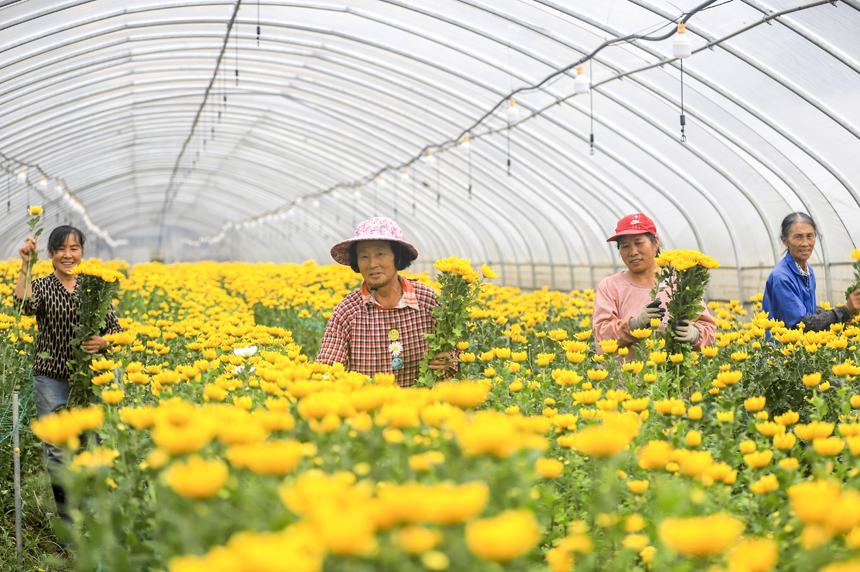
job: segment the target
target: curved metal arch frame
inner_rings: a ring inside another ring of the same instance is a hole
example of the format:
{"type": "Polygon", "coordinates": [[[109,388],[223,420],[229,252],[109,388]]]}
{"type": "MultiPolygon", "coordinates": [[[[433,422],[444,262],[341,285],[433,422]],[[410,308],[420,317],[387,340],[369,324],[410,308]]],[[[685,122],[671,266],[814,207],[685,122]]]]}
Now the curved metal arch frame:
{"type": "MultiPolygon", "coordinates": [[[[723,90],[716,87],[713,83],[706,80],[694,72],[692,72],[688,69],[685,73],[701,82],[705,85],[755,117],[766,125],[773,129],[807,154],[840,182],[858,201],[858,205],[860,205],[860,200],[853,188],[841,174],[815,153],[810,150],[796,139],[788,134],[782,129],[775,126],[772,121],[765,118],[759,113],[753,110],[747,105],[741,103],[735,96],[730,96],[723,90]]],[[[827,248],[822,248],[824,260],[826,287],[829,293],[832,291],[831,270],[831,265],[827,248]]],[[[802,193],[797,193],[793,185],[789,185],[796,194],[798,199],[804,203],[805,208],[809,210],[809,206],[802,193]]],[[[589,23],[610,33],[617,33],[606,26],[602,26],[598,23],[589,21],[589,23]]],[[[776,244],[776,238],[768,226],[764,225],[771,239],[772,246],[776,244]]],[[[749,201],[754,202],[750,196],[744,191],[742,187],[736,187],[742,192],[748,196],[749,201]]],[[[740,57],[736,53],[731,53],[743,61],[749,64],[745,59],[740,57]]],[[[575,14],[564,11],[575,17],[586,20],[575,14]]],[[[780,258],[775,254],[775,262],[780,258]]],[[[599,83],[591,88],[595,90],[599,83]]],[[[777,252],[777,247],[774,246],[774,252],[777,252]]],[[[646,49],[642,46],[637,46],[641,49],[646,49]]],[[[641,82],[634,77],[634,81],[641,82]]],[[[769,163],[762,161],[762,165],[769,163]]],[[[738,271],[740,276],[741,271],[740,267],[738,271]]],[[[695,27],[690,30],[695,32],[695,27]]],[[[661,63],[655,66],[664,65],[661,63]]],[[[664,17],[666,15],[659,14],[664,17]]],[[[711,38],[710,42],[714,42],[711,38]]],[[[715,44],[721,46],[723,44],[715,44]]],[[[775,78],[771,78],[778,82],[775,78]]]]}
{"type": "MultiPolygon", "coordinates": [[[[495,244],[495,239],[491,233],[487,235],[490,240],[492,240],[495,244]]],[[[497,248],[498,250],[498,247],[497,248]]]]}
{"type": "MultiPolygon", "coordinates": [[[[104,125],[102,124],[94,124],[94,126],[96,129],[100,129],[104,127],[104,125]]],[[[56,141],[51,141],[49,142],[55,144],[58,142],[56,141]]],[[[123,96],[119,96],[117,97],[121,97],[123,96]]],[[[235,106],[233,107],[237,107],[239,106],[235,106]]],[[[70,135],[69,137],[71,137],[70,135]]]]}
{"type": "MultiPolygon", "coordinates": [[[[826,248],[821,250],[823,251],[826,280],[827,288],[828,292],[832,291],[831,284],[831,264],[829,260],[829,255],[826,248]]],[[[852,195],[854,195],[856,201],[856,193],[854,193],[852,188],[838,172],[825,166],[817,156],[812,157],[835,177],[843,183],[852,195]]],[[[598,23],[594,22],[582,17],[578,14],[568,10],[553,6],[554,8],[562,11],[582,21],[588,21],[589,24],[605,31],[609,31],[608,26],[602,26],[598,23]]],[[[780,258],[776,253],[777,249],[775,235],[772,233],[767,225],[763,224],[771,241],[771,243],[774,249],[774,262],[780,258]]],[[[741,186],[735,184],[735,187],[739,189],[756,208],[761,215],[761,210],[757,203],[749,194],[745,192],[741,186]]],[[[803,202],[807,210],[811,211],[806,200],[803,197],[803,193],[797,193],[794,185],[789,185],[795,192],[799,200],[803,202]]],[[[742,280],[742,269],[740,263],[738,265],[738,272],[739,288],[742,293],[743,291],[742,280]]],[[[706,84],[717,92],[726,97],[725,93],[721,90],[716,89],[711,82],[706,82],[706,84]]],[[[746,63],[751,65],[747,58],[740,57],[737,53],[731,53],[746,63]]],[[[709,39],[710,45],[714,45],[716,43],[714,39],[709,39]]],[[[788,139],[796,144],[796,140],[792,137],[789,136],[788,139]]],[[[753,115],[760,118],[760,114],[754,111],[753,115]]],[[[634,42],[634,44],[643,49],[645,48],[641,46],[638,46],[639,42],[634,42]]],[[[739,260],[737,249],[735,249],[736,258],[739,260]]],[[[646,49],[647,52],[653,55],[653,51],[646,49]]],[[[764,120],[766,124],[771,124],[772,122],[764,120]]],[[[612,31],[615,35],[619,35],[619,32],[612,31]]],[[[847,128],[847,127],[837,120],[836,121],[841,125],[847,128]]],[[[660,15],[668,19],[667,15],[660,15]]],[[[823,47],[816,43],[814,42],[816,46],[823,47]]],[[[772,78],[781,83],[778,79],[772,77],[772,78]]],[[[731,97],[730,101],[737,98],[731,97]]],[[[786,135],[786,134],[780,130],[781,134],[786,135]]],[[[719,43],[720,47],[726,47],[719,43]]],[[[669,102],[669,97],[665,99],[669,102]]],[[[762,217],[762,222],[764,223],[764,219],[762,217]]],[[[641,83],[637,79],[637,83],[641,83]]],[[[811,103],[808,99],[807,103],[811,103]]],[[[597,87],[594,85],[593,89],[597,87]]],[[[832,116],[831,119],[835,120],[832,116]]],[[[550,3],[542,2],[546,4],[550,3]]]]}
{"type": "MultiPolygon", "coordinates": [[[[742,191],[747,197],[748,200],[754,205],[758,213],[761,214],[761,210],[757,203],[749,194],[742,191]]],[[[737,248],[735,248],[735,251],[736,257],[739,261],[740,257],[738,255],[737,248]]],[[[825,261],[825,265],[828,270],[829,270],[829,265],[827,261],[825,261]]],[[[741,188],[738,184],[733,185],[737,188],[741,188]]],[[[740,269],[739,271],[739,280],[743,280],[740,277],[740,269]]],[[[528,54],[534,57],[536,57],[532,54],[528,54]]],[[[722,173],[726,172],[723,170],[721,170],[722,173]]],[[[764,220],[762,216],[762,220],[764,223],[764,220]]],[[[767,229],[767,225],[762,225],[766,227],[767,229]]],[[[744,63],[750,63],[748,62],[744,61],[746,62],[744,63]]],[[[742,292],[742,286],[741,288],[740,286],[741,290],[742,292]]],[[[772,242],[773,244],[773,240],[772,238],[772,242]]]]}
{"type": "MultiPolygon", "coordinates": [[[[683,209],[678,209],[681,211],[683,211],[683,209]]],[[[677,206],[677,205],[676,204],[676,206],[677,206]]],[[[593,265],[592,264],[592,266],[593,266],[593,265]]]]}
{"type": "MultiPolygon", "coordinates": [[[[696,72],[688,68],[685,73],[735,105],[772,129],[801,150],[828,172],[850,191],[852,187],[838,171],[816,153],[768,119],[749,106],[719,87],[696,72]]],[[[593,21],[582,15],[561,7],[553,6],[553,7],[604,31],[613,34],[619,34],[617,30],[593,21]]],[[[658,53],[640,44],[634,43],[637,47],[652,56],[662,60],[659,63],[647,66],[647,68],[656,67],[661,67],[667,63],[677,67],[674,61],[668,62],[658,53]]],[[[625,76],[636,82],[641,83],[636,77],[625,71],[625,76]]],[[[607,82],[618,78],[610,78],[602,82],[597,83],[595,87],[607,82]]],[[[855,193],[852,193],[860,206],[860,201],[855,193]]],[[[711,46],[706,46],[694,51],[700,51],[711,46]]],[[[542,4],[551,4],[542,0],[542,4]]]]}
{"type": "MultiPolygon", "coordinates": [[[[735,247],[736,258],[740,258],[737,254],[737,250],[735,247]]],[[[695,228],[694,225],[691,224],[691,227],[695,228]]],[[[697,237],[698,240],[701,241],[700,237],[697,237]]],[[[723,216],[724,220],[725,222],[725,218],[723,216]]],[[[689,219],[688,222],[690,222],[689,219]]],[[[742,286],[741,289],[742,291],[742,286]]]]}
{"type": "MultiPolygon", "coordinates": [[[[777,74],[773,74],[765,69],[759,64],[753,64],[744,56],[739,55],[740,50],[730,50],[721,43],[713,43],[714,39],[700,32],[696,32],[694,28],[690,30],[709,40],[709,45],[695,51],[699,51],[714,46],[718,46],[745,63],[781,85],[811,105],[845,129],[856,138],[860,139],[860,131],[856,126],[844,124],[844,120],[834,116],[827,110],[812,101],[815,97],[796,86],[789,84],[788,80],[777,74]]],[[[860,197],[853,185],[848,182],[837,170],[828,168],[827,164],[820,161],[813,155],[809,156],[815,160],[845,186],[860,207],[860,197]]],[[[790,136],[782,130],[777,131],[796,145],[796,138],[790,136]]],[[[821,6],[829,4],[829,1],[821,1],[821,6]]],[[[639,2],[639,0],[627,0],[633,2],[639,2]]],[[[759,114],[754,114],[760,119],[759,114]]],[[[812,44],[820,48],[816,43],[812,44]]],[[[772,121],[766,124],[771,125],[772,121]]]]}
{"type": "MultiPolygon", "coordinates": [[[[528,241],[526,241],[523,236],[523,240],[522,242],[526,247],[527,249],[531,249],[528,245],[528,241]]],[[[502,212],[500,210],[498,214],[504,218],[506,218],[506,215],[502,212]]],[[[509,222],[512,226],[514,224],[514,220],[509,220],[509,222]]],[[[515,261],[515,265],[519,267],[520,263],[517,261],[515,261]]],[[[514,254],[516,255],[516,251],[517,250],[513,249],[514,254]]],[[[522,283],[522,280],[520,276],[519,282],[522,283]]]]}

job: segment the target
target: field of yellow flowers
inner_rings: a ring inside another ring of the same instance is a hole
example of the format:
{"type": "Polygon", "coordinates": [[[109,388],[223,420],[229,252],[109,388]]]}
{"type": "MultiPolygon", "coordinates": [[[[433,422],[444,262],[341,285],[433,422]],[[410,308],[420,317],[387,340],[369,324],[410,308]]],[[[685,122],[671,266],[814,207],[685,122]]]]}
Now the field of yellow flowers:
{"type": "MultiPolygon", "coordinates": [[[[76,516],[76,568],[82,570],[196,572],[494,570],[824,571],[860,570],[860,422],[856,418],[859,327],[851,325],[817,333],[792,330],[745,311],[739,301],[709,306],[719,326],[716,345],[696,353],[671,355],[648,335],[629,353],[607,342],[597,356],[590,324],[593,291],[527,293],[486,284],[470,317],[470,336],[459,343],[460,380],[427,388],[398,388],[390,375],[364,376],[313,362],[328,313],[359,282],[356,274],[341,266],[203,263],[110,265],[124,273],[117,306],[124,332],[113,337],[112,353],[93,364],[92,381],[100,387],[102,404],[44,419],[33,427],[42,438],[67,445],[71,468],[66,477],[76,516]]],[[[0,316],[0,351],[8,372],[24,369],[35,331],[32,320],[16,319],[9,303],[0,316]]],[[[0,264],[0,293],[7,299],[20,263],[0,264]]],[[[40,262],[36,274],[51,270],[40,262]]]]}

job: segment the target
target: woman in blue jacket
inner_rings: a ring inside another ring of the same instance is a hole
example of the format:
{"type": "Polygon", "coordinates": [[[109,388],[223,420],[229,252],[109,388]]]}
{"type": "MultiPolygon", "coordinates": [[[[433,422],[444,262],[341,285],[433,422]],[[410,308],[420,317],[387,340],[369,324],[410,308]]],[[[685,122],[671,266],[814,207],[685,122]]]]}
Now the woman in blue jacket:
{"type": "Polygon", "coordinates": [[[829,310],[817,310],[815,293],[816,283],[814,272],[808,261],[812,254],[818,235],[816,224],[808,214],[796,212],[784,217],[781,228],[781,239],[787,250],[786,254],[769,275],[765,289],[762,309],[768,313],[770,318],[780,320],[789,328],[797,327],[800,323],[804,324],[806,331],[818,331],[828,329],[833,323],[847,323],[860,309],[860,289],[854,291],[846,300],[845,305],[829,310]]]}

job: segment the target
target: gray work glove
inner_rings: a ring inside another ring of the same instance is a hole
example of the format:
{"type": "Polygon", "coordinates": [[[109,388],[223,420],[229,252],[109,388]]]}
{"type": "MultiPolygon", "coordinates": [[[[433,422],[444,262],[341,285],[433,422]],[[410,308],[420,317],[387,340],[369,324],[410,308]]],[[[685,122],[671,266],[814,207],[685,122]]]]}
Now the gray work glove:
{"type": "Polygon", "coordinates": [[[644,306],[643,306],[638,315],[631,318],[629,324],[631,330],[647,328],[650,328],[650,320],[656,318],[662,321],[665,310],[661,305],[660,300],[655,300],[644,306]]]}
{"type": "Polygon", "coordinates": [[[696,343],[700,336],[700,332],[697,327],[685,320],[681,320],[673,327],[674,341],[680,343],[688,343],[692,345],[696,343]]]}

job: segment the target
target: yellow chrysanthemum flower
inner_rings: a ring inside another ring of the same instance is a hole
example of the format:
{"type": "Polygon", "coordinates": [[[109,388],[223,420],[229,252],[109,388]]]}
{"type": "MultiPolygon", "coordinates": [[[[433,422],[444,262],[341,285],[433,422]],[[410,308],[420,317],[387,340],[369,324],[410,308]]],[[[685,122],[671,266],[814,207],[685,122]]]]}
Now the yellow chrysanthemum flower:
{"type": "Polygon", "coordinates": [[[662,521],[659,526],[659,535],[664,544],[679,554],[704,558],[715,556],[721,554],[733,545],[743,530],[744,526],[739,520],[724,513],[706,517],[678,518],[668,518],[662,521]]]}
{"type": "Polygon", "coordinates": [[[227,465],[219,459],[206,461],[194,454],[186,462],[176,461],[166,471],[165,478],[170,487],[179,495],[187,498],[204,499],[215,495],[226,483],[229,473],[227,465]]]}
{"type": "Polygon", "coordinates": [[[766,572],[772,569],[776,564],[778,556],[778,549],[777,544],[774,540],[767,538],[758,539],[746,538],[740,541],[732,551],[729,557],[729,568],[731,572],[766,572]]]}
{"type": "Polygon", "coordinates": [[[495,517],[476,520],[466,525],[466,540],[469,550],[481,559],[497,562],[507,562],[524,555],[536,546],[540,538],[540,531],[536,520],[532,512],[527,510],[508,510],[495,517]]]}
{"type": "Polygon", "coordinates": [[[481,268],[481,273],[483,277],[489,279],[494,279],[499,277],[487,264],[483,264],[481,268]]]}

